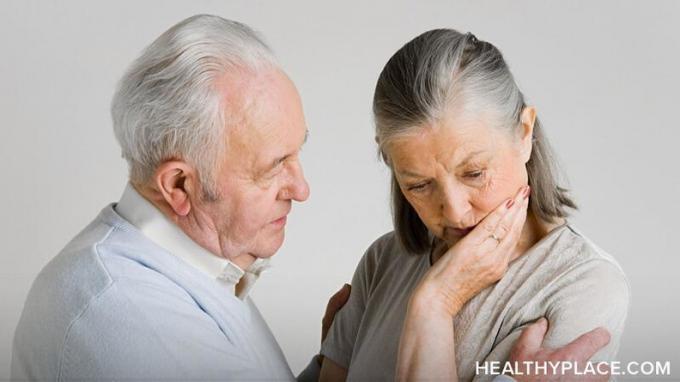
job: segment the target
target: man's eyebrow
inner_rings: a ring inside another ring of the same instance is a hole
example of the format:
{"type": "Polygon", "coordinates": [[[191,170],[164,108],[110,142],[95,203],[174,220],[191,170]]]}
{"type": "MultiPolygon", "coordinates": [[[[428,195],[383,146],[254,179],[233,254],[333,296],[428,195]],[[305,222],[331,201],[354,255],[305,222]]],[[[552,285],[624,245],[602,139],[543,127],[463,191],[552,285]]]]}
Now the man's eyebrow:
{"type": "Polygon", "coordinates": [[[268,167],[267,166],[267,171],[269,171],[273,169],[278,165],[283,162],[291,156],[293,154],[285,154],[285,155],[278,157],[271,161],[268,167]]]}
{"type": "MultiPolygon", "coordinates": [[[[290,153],[276,158],[270,163],[268,169],[272,169],[273,168],[290,157],[290,156],[294,154],[290,153]]],[[[308,128],[305,132],[305,134],[302,145],[301,146],[305,144],[307,141],[309,135],[309,131],[308,128]]]]}

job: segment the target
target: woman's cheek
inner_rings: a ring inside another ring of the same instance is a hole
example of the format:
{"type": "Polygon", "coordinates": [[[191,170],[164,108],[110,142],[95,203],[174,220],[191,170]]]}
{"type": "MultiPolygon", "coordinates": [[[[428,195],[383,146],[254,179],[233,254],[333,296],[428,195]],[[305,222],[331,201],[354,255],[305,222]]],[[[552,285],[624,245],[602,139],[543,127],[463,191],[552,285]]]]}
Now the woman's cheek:
{"type": "Polygon", "coordinates": [[[438,218],[437,220],[436,212],[438,209],[436,205],[437,203],[436,201],[430,198],[426,198],[422,199],[419,198],[407,197],[407,200],[415,210],[421,220],[433,233],[436,229],[438,218]]]}
{"type": "Polygon", "coordinates": [[[511,190],[511,180],[501,176],[492,175],[488,178],[484,186],[480,190],[478,197],[478,207],[483,211],[483,215],[486,216],[498,207],[503,201],[512,196],[511,190]]]}

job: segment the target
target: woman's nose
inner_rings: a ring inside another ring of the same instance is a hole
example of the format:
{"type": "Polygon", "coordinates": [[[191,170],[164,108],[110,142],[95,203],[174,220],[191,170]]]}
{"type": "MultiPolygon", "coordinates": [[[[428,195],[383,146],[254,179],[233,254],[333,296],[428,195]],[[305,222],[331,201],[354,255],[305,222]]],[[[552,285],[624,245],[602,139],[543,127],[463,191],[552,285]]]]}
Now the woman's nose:
{"type": "Polygon", "coordinates": [[[449,224],[457,228],[465,228],[466,221],[465,216],[468,215],[471,208],[468,194],[463,190],[453,190],[449,189],[442,193],[441,208],[443,216],[447,224],[449,224]]]}

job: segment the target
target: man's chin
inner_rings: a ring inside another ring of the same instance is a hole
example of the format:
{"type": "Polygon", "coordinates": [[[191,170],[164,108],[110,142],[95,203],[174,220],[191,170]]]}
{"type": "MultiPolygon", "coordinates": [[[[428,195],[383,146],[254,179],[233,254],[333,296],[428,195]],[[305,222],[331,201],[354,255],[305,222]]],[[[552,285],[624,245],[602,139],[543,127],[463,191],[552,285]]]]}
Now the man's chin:
{"type": "Polygon", "coordinates": [[[270,258],[276,254],[280,249],[283,244],[285,236],[283,229],[280,232],[269,237],[267,242],[262,244],[257,250],[252,253],[259,258],[270,258]]]}

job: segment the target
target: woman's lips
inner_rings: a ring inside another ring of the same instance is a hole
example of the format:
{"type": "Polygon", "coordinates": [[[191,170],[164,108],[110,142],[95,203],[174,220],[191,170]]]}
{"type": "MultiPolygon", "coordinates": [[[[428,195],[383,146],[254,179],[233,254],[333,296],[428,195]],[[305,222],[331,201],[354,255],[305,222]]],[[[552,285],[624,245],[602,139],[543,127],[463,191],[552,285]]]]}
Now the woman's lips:
{"type": "Polygon", "coordinates": [[[474,226],[463,229],[460,229],[452,227],[450,227],[446,228],[450,230],[458,236],[460,237],[465,236],[472,231],[475,227],[476,226],[474,226]]]}

